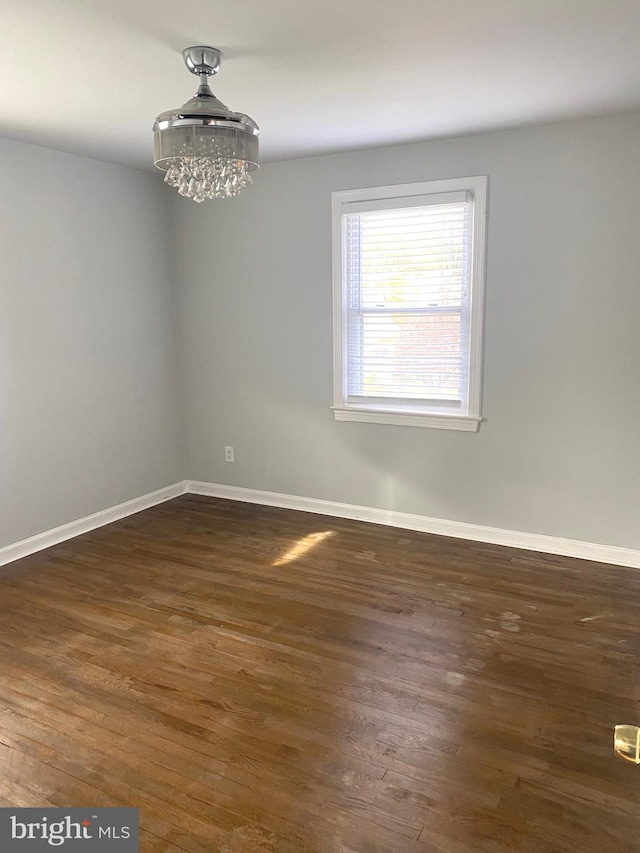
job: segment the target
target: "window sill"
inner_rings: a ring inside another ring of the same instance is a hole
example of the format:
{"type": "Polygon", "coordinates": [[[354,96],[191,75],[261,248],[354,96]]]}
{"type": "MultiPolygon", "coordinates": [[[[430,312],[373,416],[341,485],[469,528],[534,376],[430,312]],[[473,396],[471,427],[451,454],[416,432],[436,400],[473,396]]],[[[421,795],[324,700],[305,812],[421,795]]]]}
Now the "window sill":
{"type": "Polygon", "coordinates": [[[482,418],[465,415],[393,411],[381,409],[360,408],[333,406],[334,416],[337,421],[349,421],[429,428],[474,432],[478,431],[482,418]]]}

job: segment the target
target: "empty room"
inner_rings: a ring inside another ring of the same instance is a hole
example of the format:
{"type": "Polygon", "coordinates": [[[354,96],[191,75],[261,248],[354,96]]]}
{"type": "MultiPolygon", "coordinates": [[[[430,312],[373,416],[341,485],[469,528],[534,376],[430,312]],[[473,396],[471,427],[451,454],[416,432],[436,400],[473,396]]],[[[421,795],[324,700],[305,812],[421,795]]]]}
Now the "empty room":
{"type": "Polygon", "coordinates": [[[0,852],[126,853],[637,853],[640,847],[640,237],[640,4],[631,0],[327,0],[323,3],[136,0],[4,1],[0,42],[0,852]]]}

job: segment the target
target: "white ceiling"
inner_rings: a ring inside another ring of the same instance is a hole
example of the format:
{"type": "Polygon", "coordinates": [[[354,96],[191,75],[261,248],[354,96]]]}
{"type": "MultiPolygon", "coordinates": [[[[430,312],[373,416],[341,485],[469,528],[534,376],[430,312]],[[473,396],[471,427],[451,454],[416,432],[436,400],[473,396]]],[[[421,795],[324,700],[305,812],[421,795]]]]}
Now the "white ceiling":
{"type": "Polygon", "coordinates": [[[193,94],[195,78],[186,71],[179,52],[188,44],[213,44],[225,53],[221,72],[212,82],[213,91],[232,109],[250,114],[260,124],[262,160],[269,161],[603,114],[640,109],[640,0],[260,0],[3,0],[0,28],[0,135],[114,162],[145,167],[151,162],[151,125],[157,113],[183,103],[193,94]]]}

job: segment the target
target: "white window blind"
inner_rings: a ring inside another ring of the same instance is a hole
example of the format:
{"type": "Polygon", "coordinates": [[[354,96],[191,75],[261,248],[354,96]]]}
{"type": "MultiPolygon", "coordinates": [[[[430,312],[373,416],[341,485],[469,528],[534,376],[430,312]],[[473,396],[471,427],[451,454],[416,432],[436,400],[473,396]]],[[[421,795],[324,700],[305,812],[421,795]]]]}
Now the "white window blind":
{"type": "MultiPolygon", "coordinates": [[[[479,270],[473,254],[479,231],[474,226],[475,194],[464,187],[449,191],[374,198],[351,198],[345,192],[334,212],[340,216],[340,294],[339,390],[334,408],[423,413],[480,417],[471,404],[472,357],[478,348],[478,298],[474,299],[474,270],[479,270]]],[[[356,196],[365,195],[365,191],[354,191],[356,196]]]]}
{"type": "Polygon", "coordinates": [[[468,356],[469,210],[469,201],[455,203],[345,214],[345,280],[347,303],[346,355],[347,359],[347,398],[388,400],[401,399],[419,406],[424,401],[460,408],[465,398],[468,356]]]}

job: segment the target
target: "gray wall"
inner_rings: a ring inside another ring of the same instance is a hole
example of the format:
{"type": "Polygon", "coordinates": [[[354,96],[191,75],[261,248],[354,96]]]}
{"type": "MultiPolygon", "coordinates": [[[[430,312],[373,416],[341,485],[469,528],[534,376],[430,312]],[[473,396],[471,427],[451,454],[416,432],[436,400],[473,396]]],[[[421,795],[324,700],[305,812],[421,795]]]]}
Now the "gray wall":
{"type": "Polygon", "coordinates": [[[0,207],[0,546],[39,532],[176,482],[182,475],[182,451],[178,403],[174,321],[170,269],[170,236],[164,189],[152,175],[7,140],[0,140],[1,188],[0,207]]]}
{"type": "Polygon", "coordinates": [[[196,205],[176,197],[173,206],[180,318],[189,478],[373,506],[505,528],[640,548],[640,465],[640,215],[636,196],[640,182],[640,116],[618,117],[268,165],[258,175],[253,188],[237,200],[196,205]],[[330,408],[332,380],[330,194],[331,190],[478,174],[490,175],[490,203],[484,413],[487,419],[478,434],[334,421],[330,408]],[[224,464],[223,446],[235,446],[236,463],[224,464]]]}
{"type": "Polygon", "coordinates": [[[640,466],[640,330],[640,215],[635,197],[640,180],[640,115],[605,119],[269,165],[258,174],[254,187],[239,199],[196,206],[170,194],[153,175],[0,139],[3,185],[0,208],[0,546],[176,482],[182,477],[373,506],[487,525],[639,548],[640,466]],[[330,410],[332,377],[330,190],[472,174],[490,174],[490,202],[484,422],[478,434],[335,422],[330,410]],[[174,298],[179,307],[181,389],[175,347],[174,298]],[[235,445],[236,463],[223,463],[225,444],[235,445]],[[188,454],[184,465],[180,418],[182,407],[188,454]]]}

